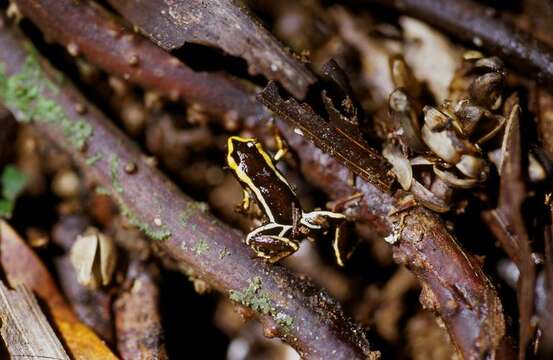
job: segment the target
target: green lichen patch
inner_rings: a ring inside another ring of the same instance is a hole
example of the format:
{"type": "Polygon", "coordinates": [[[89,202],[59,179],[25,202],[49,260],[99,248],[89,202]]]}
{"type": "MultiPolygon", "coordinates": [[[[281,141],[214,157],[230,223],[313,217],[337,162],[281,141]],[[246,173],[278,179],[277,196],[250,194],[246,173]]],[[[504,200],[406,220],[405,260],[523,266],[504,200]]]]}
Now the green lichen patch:
{"type": "Polygon", "coordinates": [[[209,245],[205,239],[200,239],[196,244],[194,248],[196,255],[201,255],[208,251],[209,251],[210,248],[209,245]]]}
{"type": "Polygon", "coordinates": [[[65,136],[76,149],[81,150],[93,132],[92,127],[82,119],[70,119],[60,104],[45,96],[46,92],[55,95],[59,92],[59,87],[46,76],[37,59],[33,49],[29,53],[19,72],[10,76],[6,74],[4,65],[0,64],[0,97],[4,103],[15,115],[20,122],[39,122],[55,124],[61,128],[65,136]]]}
{"type": "Polygon", "coordinates": [[[91,166],[95,164],[95,163],[99,161],[103,158],[103,154],[101,153],[97,153],[89,157],[85,160],[86,165],[91,166]]]}
{"type": "Polygon", "coordinates": [[[119,193],[123,193],[123,188],[120,181],[119,176],[119,162],[120,164],[119,158],[116,154],[112,154],[110,162],[110,173],[112,182],[112,186],[115,191],[119,193]]]}
{"type": "Polygon", "coordinates": [[[18,170],[14,165],[7,165],[3,170],[0,179],[0,183],[2,191],[0,201],[0,217],[7,218],[11,217],[14,207],[16,198],[18,197],[23,190],[28,180],[26,175],[18,170]]]}
{"type": "Polygon", "coordinates": [[[147,223],[142,221],[124,202],[118,199],[119,206],[121,213],[127,220],[130,224],[136,227],[147,236],[152,240],[161,241],[168,239],[172,234],[168,228],[164,225],[154,227],[147,223]]]}
{"type": "Polygon", "coordinates": [[[260,277],[255,277],[249,281],[249,286],[242,291],[237,291],[231,290],[229,294],[230,299],[261,314],[271,316],[282,328],[287,333],[291,332],[294,322],[290,316],[282,312],[278,311],[269,295],[262,287],[262,281],[260,277]]]}
{"type": "Polygon", "coordinates": [[[209,210],[209,206],[207,203],[203,202],[190,202],[186,208],[180,213],[180,222],[182,226],[188,226],[188,223],[191,217],[195,214],[199,212],[205,213],[209,210]]]}

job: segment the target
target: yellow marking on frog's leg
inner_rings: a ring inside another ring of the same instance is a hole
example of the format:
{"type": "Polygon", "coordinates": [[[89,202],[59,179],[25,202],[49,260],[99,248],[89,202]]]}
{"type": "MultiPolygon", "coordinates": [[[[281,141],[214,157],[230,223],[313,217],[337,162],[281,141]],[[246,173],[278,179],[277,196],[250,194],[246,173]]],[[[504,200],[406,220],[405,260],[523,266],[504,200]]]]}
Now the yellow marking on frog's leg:
{"type": "Polygon", "coordinates": [[[291,234],[292,226],[273,223],[269,223],[255,229],[248,234],[246,238],[246,244],[254,250],[257,256],[266,259],[271,263],[275,263],[283,258],[288,256],[295,252],[299,249],[299,244],[295,241],[284,235],[291,234]],[[256,239],[262,237],[263,237],[272,239],[282,243],[280,251],[272,254],[265,252],[258,248],[256,239]],[[281,228],[277,235],[267,234],[279,228],[281,228]]]}
{"type": "Polygon", "coordinates": [[[244,212],[248,212],[249,209],[251,204],[251,197],[249,192],[245,189],[243,189],[243,194],[242,201],[240,206],[241,208],[244,212]]]}
{"type": "Polygon", "coordinates": [[[345,266],[345,262],[350,258],[354,251],[359,241],[355,241],[351,246],[351,238],[352,237],[348,238],[349,233],[347,230],[347,224],[344,220],[344,222],[335,225],[335,231],[333,240],[332,245],[337,264],[342,267],[345,266]]]}
{"type": "Polygon", "coordinates": [[[333,249],[337,264],[341,267],[343,267],[345,263],[344,259],[341,253],[339,246],[339,240],[341,235],[340,232],[340,227],[336,227],[335,234],[332,244],[333,249]]]}
{"type": "Polygon", "coordinates": [[[248,246],[251,244],[251,240],[257,236],[261,236],[266,234],[263,234],[269,231],[269,230],[273,230],[278,228],[282,228],[281,229],[278,234],[278,236],[282,236],[288,231],[292,229],[292,226],[288,225],[284,225],[272,222],[265,224],[256,228],[246,235],[246,243],[248,246]]]}
{"type": "Polygon", "coordinates": [[[275,127],[274,134],[274,138],[277,149],[277,151],[273,158],[275,162],[277,162],[285,156],[288,152],[288,147],[286,143],[282,137],[278,129],[278,128],[275,127]]]}

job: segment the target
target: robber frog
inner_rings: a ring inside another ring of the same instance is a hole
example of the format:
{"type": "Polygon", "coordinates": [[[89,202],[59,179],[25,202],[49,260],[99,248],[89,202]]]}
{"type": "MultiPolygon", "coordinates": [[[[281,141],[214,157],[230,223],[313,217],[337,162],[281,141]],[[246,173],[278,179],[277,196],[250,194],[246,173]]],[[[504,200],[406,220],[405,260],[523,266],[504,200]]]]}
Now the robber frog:
{"type": "Polygon", "coordinates": [[[273,160],[256,139],[233,136],[228,138],[227,149],[227,163],[243,189],[243,198],[241,208],[246,211],[249,207],[252,196],[256,200],[267,219],[266,223],[251,231],[246,237],[246,244],[252,248],[256,255],[267,260],[272,263],[276,262],[298,250],[300,241],[308,237],[314,238],[329,230],[334,230],[333,250],[338,264],[343,266],[347,254],[344,253],[345,246],[344,227],[346,223],[344,215],[330,211],[316,211],[306,212],[302,209],[294,190],[284,176],[275,166],[273,160]]]}

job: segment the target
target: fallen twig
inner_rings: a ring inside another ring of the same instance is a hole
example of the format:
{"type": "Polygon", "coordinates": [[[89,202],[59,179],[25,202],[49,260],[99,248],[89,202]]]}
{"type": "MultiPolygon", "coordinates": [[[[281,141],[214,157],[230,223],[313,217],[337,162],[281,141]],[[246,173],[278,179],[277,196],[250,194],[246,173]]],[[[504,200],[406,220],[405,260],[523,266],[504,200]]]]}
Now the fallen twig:
{"type": "Polygon", "coordinates": [[[237,302],[257,313],[264,325],[266,336],[279,336],[291,345],[306,359],[323,357],[334,353],[338,359],[377,358],[377,353],[370,351],[362,332],[344,316],[338,304],[322,290],[294,276],[281,266],[271,266],[260,259],[253,259],[249,248],[242,243],[242,235],[216,220],[201,206],[187,197],[156,169],[148,165],[140,151],[66,80],[61,84],[56,80],[62,76],[45,65],[40,66],[27,44],[15,30],[4,27],[0,36],[0,63],[4,68],[4,83],[17,84],[17,88],[28,94],[32,85],[34,97],[22,99],[8,87],[0,90],[4,102],[20,121],[32,120],[37,128],[46,136],[69,151],[82,169],[93,173],[102,186],[101,191],[109,193],[119,205],[122,213],[130,223],[141,229],[172,258],[188,268],[190,276],[200,278],[223,293],[228,294],[237,302]],[[86,105],[86,114],[78,114],[75,108],[76,103],[86,105]],[[55,119],[40,110],[46,108],[57,115],[55,119]],[[134,164],[132,172],[123,171],[127,164],[134,164]],[[24,100],[27,107],[20,107],[24,100]]]}
{"type": "Polygon", "coordinates": [[[280,44],[247,10],[240,0],[211,0],[200,2],[169,2],[161,0],[140,1],[132,0],[112,0],[108,1],[130,21],[139,27],[151,39],[163,48],[169,50],[180,47],[186,42],[197,43],[220,48],[232,55],[243,57],[248,63],[250,74],[263,74],[266,78],[279,81],[290,92],[299,98],[303,98],[307,92],[308,86],[315,82],[315,77],[298,61],[292,57],[280,44]]]}
{"type": "Polygon", "coordinates": [[[159,299],[158,278],[155,267],[149,267],[139,261],[132,261],[129,266],[126,285],[114,304],[114,309],[119,353],[123,359],[168,359],[166,351],[159,310],[159,299]]]}
{"type": "Polygon", "coordinates": [[[156,90],[172,98],[182,98],[187,101],[199,103],[206,112],[216,115],[246,118],[261,116],[262,109],[248,93],[243,84],[221,73],[195,72],[175,57],[156,46],[148,40],[126,29],[110,14],[98,5],[91,2],[78,2],[66,0],[17,0],[16,2],[24,15],[29,17],[50,39],[65,46],[72,55],[82,55],[93,64],[114,75],[136,83],[146,88],[156,90]],[[63,14],[63,21],[60,21],[59,14],[63,14]]]}

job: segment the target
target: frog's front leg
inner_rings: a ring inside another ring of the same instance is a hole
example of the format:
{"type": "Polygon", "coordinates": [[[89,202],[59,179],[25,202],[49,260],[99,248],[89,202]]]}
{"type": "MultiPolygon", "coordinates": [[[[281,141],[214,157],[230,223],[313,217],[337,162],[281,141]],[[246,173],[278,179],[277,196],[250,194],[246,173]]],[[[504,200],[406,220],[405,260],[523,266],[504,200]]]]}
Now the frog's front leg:
{"type": "Polygon", "coordinates": [[[253,230],[246,236],[246,244],[252,248],[258,257],[262,257],[272,263],[276,262],[290,255],[299,249],[299,243],[291,238],[293,226],[289,225],[283,225],[275,223],[268,223],[253,230]]]}
{"type": "Polygon", "coordinates": [[[238,207],[240,212],[246,213],[249,211],[251,202],[251,196],[248,190],[244,188],[242,191],[243,193],[243,195],[241,203],[238,207]]]}

